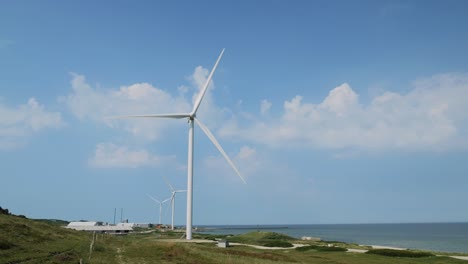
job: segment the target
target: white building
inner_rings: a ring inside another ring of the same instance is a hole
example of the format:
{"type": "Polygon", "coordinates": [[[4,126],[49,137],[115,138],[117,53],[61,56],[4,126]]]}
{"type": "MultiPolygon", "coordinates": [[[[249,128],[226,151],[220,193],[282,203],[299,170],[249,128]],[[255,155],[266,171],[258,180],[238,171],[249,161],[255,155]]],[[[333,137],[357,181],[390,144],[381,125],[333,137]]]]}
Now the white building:
{"type": "Polygon", "coordinates": [[[82,231],[94,232],[103,233],[127,233],[133,230],[132,225],[131,227],[129,223],[120,223],[123,225],[102,225],[102,222],[71,222],[64,228],[71,229],[82,231]]]}
{"type": "Polygon", "coordinates": [[[102,225],[102,222],[83,221],[78,221],[80,222],[70,222],[67,226],[67,227],[84,226],[97,226],[102,225]]]}

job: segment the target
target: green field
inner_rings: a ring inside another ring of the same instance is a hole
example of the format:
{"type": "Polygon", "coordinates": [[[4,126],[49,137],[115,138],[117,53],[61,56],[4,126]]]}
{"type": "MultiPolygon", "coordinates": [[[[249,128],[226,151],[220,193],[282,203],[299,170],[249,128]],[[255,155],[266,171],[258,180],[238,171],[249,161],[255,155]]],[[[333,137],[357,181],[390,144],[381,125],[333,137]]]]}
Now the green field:
{"type": "MultiPolygon", "coordinates": [[[[204,263],[256,263],[260,264],[277,263],[367,263],[468,263],[468,262],[447,257],[423,256],[425,254],[410,254],[418,257],[385,256],[372,254],[352,253],[325,249],[326,242],[310,242],[305,250],[299,250],[291,248],[277,249],[258,249],[243,245],[236,245],[226,248],[218,248],[213,240],[216,236],[196,234],[194,238],[204,239],[204,243],[188,243],[178,240],[181,234],[168,232],[164,233],[156,232],[148,234],[134,234],[123,236],[97,235],[93,250],[90,257],[90,244],[92,237],[90,233],[68,230],[57,226],[56,221],[32,220],[11,215],[0,215],[0,263],[79,263],[80,259],[85,263],[204,263]]],[[[293,243],[306,243],[284,235],[268,232],[254,232],[246,234],[224,238],[232,242],[253,245],[263,245],[277,241],[293,243]]],[[[353,248],[357,246],[339,243],[339,247],[353,248]]]]}

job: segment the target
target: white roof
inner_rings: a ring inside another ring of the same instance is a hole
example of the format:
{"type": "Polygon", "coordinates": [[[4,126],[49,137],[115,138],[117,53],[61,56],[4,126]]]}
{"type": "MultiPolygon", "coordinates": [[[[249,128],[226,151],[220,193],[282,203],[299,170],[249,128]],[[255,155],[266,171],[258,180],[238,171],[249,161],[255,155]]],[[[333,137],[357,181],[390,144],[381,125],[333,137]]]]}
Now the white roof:
{"type": "Polygon", "coordinates": [[[67,226],[65,228],[83,231],[130,231],[134,230],[130,227],[126,226],[67,226]]]}
{"type": "Polygon", "coordinates": [[[97,226],[98,224],[98,222],[71,222],[67,225],[68,227],[75,226],[97,226]]]}

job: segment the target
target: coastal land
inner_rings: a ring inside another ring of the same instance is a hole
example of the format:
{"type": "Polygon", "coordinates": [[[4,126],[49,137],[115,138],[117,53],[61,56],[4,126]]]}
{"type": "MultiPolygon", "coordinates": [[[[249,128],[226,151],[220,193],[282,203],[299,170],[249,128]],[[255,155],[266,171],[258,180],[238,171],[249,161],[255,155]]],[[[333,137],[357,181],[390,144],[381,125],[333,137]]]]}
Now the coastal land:
{"type": "Polygon", "coordinates": [[[189,242],[180,237],[184,233],[167,230],[142,230],[126,235],[93,234],[88,232],[71,230],[61,227],[63,222],[55,220],[34,220],[21,216],[0,214],[0,263],[185,263],[343,263],[467,263],[468,254],[456,254],[398,249],[380,248],[336,241],[304,240],[273,232],[257,231],[236,235],[215,235],[195,233],[193,240],[189,242]]]}

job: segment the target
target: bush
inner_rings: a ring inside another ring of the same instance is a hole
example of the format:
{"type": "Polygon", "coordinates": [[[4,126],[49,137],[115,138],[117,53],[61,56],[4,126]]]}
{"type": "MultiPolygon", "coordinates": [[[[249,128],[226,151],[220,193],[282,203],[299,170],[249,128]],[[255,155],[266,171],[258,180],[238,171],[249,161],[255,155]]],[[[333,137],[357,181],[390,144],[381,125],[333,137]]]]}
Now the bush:
{"type": "Polygon", "coordinates": [[[316,246],[301,246],[303,247],[298,247],[294,249],[301,252],[302,252],[310,250],[315,249],[318,247],[316,246]]]}
{"type": "Polygon", "coordinates": [[[283,247],[285,248],[292,247],[294,246],[290,243],[285,241],[270,241],[272,242],[268,242],[264,244],[263,245],[263,246],[268,247],[283,247]]]}
{"type": "Polygon", "coordinates": [[[201,234],[196,236],[198,238],[204,239],[211,240],[215,241],[219,239],[227,239],[225,238],[229,235],[219,235],[205,234],[201,234]]]}
{"type": "Polygon", "coordinates": [[[343,252],[348,250],[346,248],[338,247],[330,247],[314,245],[308,245],[310,246],[297,247],[296,250],[302,252],[310,250],[315,250],[325,252],[343,252]]]}
{"type": "Polygon", "coordinates": [[[431,253],[427,252],[414,251],[404,250],[383,249],[382,249],[372,249],[367,252],[367,254],[372,254],[385,256],[394,257],[408,257],[413,258],[426,257],[435,256],[431,253]]]}
{"type": "Polygon", "coordinates": [[[1,207],[0,208],[0,214],[10,215],[10,214],[9,210],[5,208],[5,209],[1,207]]]}
{"type": "Polygon", "coordinates": [[[293,238],[286,235],[274,232],[270,232],[270,233],[265,234],[262,239],[267,240],[294,240],[293,238]]]}
{"type": "Polygon", "coordinates": [[[6,241],[0,241],[0,250],[5,250],[15,247],[15,245],[6,241]]]}
{"type": "Polygon", "coordinates": [[[335,247],[320,247],[317,249],[318,251],[331,252],[344,252],[348,250],[345,248],[339,247],[333,246],[335,247]]]}

